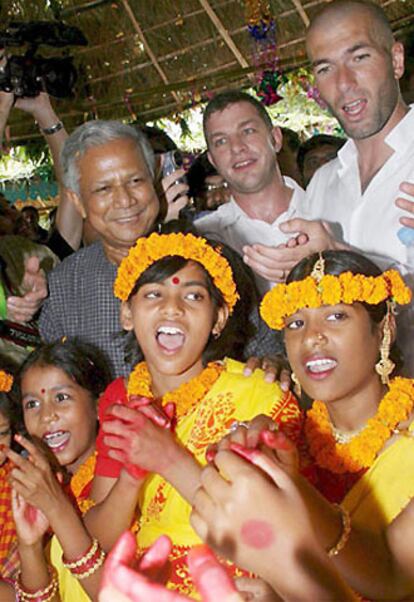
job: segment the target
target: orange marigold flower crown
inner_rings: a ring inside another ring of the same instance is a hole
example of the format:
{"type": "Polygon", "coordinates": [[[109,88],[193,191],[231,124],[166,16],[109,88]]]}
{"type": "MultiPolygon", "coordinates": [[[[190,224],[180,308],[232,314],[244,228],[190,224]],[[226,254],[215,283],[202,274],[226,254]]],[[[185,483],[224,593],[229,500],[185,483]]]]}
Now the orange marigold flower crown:
{"type": "Polygon", "coordinates": [[[260,309],[260,314],[269,327],[276,330],[282,330],[285,325],[285,319],[303,308],[316,308],[324,305],[349,304],[356,302],[362,302],[373,305],[389,299],[398,304],[407,304],[411,301],[412,293],[397,270],[388,270],[379,276],[375,277],[345,272],[337,276],[324,273],[324,260],[321,254],[314,266],[311,275],[299,281],[277,285],[264,296],[260,309]]]}
{"type": "Polygon", "coordinates": [[[11,390],[13,383],[13,377],[9,374],[6,372],[2,370],[0,370],[0,392],[8,392],[11,390]]]}
{"type": "Polygon", "coordinates": [[[138,279],[147,268],[157,261],[168,256],[180,256],[186,259],[196,261],[204,267],[211,277],[215,285],[221,293],[231,313],[239,297],[233,277],[232,270],[229,263],[219,250],[212,247],[204,238],[188,234],[177,233],[165,234],[152,233],[149,237],[140,238],[120,264],[114,286],[114,295],[124,302],[128,299],[138,279]]]}

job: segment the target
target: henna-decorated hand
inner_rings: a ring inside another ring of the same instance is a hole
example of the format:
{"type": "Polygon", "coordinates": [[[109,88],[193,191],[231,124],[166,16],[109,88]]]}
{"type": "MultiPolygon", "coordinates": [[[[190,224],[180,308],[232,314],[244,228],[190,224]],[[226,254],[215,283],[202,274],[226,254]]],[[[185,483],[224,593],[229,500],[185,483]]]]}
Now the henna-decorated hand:
{"type": "Polygon", "coordinates": [[[28,459],[24,458],[18,454],[11,450],[7,450],[6,454],[10,461],[14,464],[14,468],[11,470],[9,480],[14,490],[29,504],[40,510],[45,515],[50,519],[49,513],[56,510],[58,506],[65,497],[62,487],[53,473],[50,465],[45,457],[34,444],[20,435],[16,435],[15,437],[19,444],[28,451],[29,455],[28,459]]]}
{"type": "MultiPolygon", "coordinates": [[[[109,555],[105,564],[102,586],[98,602],[187,602],[191,599],[166,589],[143,574],[144,569],[146,574],[155,566],[160,567],[167,561],[171,545],[166,537],[162,536],[150,549],[141,561],[138,573],[132,567],[136,552],[136,540],[130,532],[125,532],[120,538],[109,555]]],[[[225,571],[206,546],[200,546],[190,551],[188,558],[190,572],[202,596],[203,602],[242,602],[242,598],[238,595],[232,582],[225,571]]]]}
{"type": "Polygon", "coordinates": [[[287,562],[308,537],[312,540],[314,536],[306,508],[295,482],[284,469],[278,460],[269,457],[259,450],[250,450],[238,444],[232,444],[232,449],[237,451],[238,455],[229,451],[220,451],[214,461],[215,465],[210,465],[203,470],[201,478],[202,485],[195,496],[193,513],[191,519],[192,525],[199,535],[221,555],[232,560],[238,565],[257,574],[273,586],[278,578],[286,578],[287,562]],[[257,467],[251,466],[253,461],[257,467]]]}
{"type": "Polygon", "coordinates": [[[206,456],[208,462],[213,461],[217,452],[232,449],[236,452],[239,445],[251,449],[260,449],[270,457],[276,458],[283,466],[287,471],[293,474],[298,472],[299,464],[299,456],[296,447],[283,432],[278,431],[278,426],[269,416],[263,415],[259,415],[249,422],[244,422],[239,426],[223,438],[219,443],[209,446],[206,456]]]}
{"type": "Polygon", "coordinates": [[[40,543],[49,526],[49,521],[42,511],[31,505],[20,495],[13,489],[12,492],[12,506],[13,516],[19,541],[26,546],[31,546],[40,543]]]}
{"type": "Polygon", "coordinates": [[[102,429],[105,434],[104,442],[110,449],[108,455],[126,465],[134,465],[149,472],[163,474],[175,457],[174,453],[178,446],[174,436],[168,428],[171,424],[171,419],[159,426],[154,418],[154,407],[146,405],[137,409],[120,405],[114,405],[108,411],[107,416],[110,412],[111,419],[105,421],[102,425],[102,429]],[[147,412],[145,416],[143,409],[147,412]]]}

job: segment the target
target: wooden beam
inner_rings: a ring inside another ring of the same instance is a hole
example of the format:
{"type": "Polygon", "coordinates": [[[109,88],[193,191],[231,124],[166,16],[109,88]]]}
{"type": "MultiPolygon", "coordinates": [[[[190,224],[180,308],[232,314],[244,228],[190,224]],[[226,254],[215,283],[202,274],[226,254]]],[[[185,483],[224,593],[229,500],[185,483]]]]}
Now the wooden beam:
{"type": "Polygon", "coordinates": [[[249,64],[241,53],[221,21],[215,12],[212,8],[208,0],[199,0],[200,3],[213,23],[220,35],[235,57],[241,67],[248,68],[249,64]]]}
{"type": "MultiPolygon", "coordinates": [[[[124,44],[133,38],[136,34],[134,32],[133,34],[125,35],[121,38],[118,38],[94,45],[90,45],[85,47],[75,47],[71,53],[77,56],[78,55],[85,54],[103,48],[108,48],[113,45],[124,44]]],[[[177,18],[175,16],[174,18],[148,27],[145,31],[146,33],[156,31],[165,27],[172,25],[176,22],[177,18]]],[[[279,25],[281,19],[286,18],[297,12],[296,8],[291,8],[278,14],[277,17],[279,25]]],[[[202,8],[183,14],[182,16],[184,20],[190,18],[197,17],[205,12],[202,8]]],[[[230,35],[232,36],[247,30],[247,25],[243,25],[230,31],[230,35]]],[[[315,0],[306,4],[307,9],[320,5],[320,0],[315,0]]],[[[233,2],[233,0],[227,0],[218,4],[217,4],[215,8],[221,8],[233,2]]],[[[214,42],[216,38],[208,38],[204,41],[208,44],[214,42]]],[[[189,50],[193,47],[191,45],[183,49],[185,50],[189,50]]],[[[161,64],[162,61],[160,56],[158,59],[161,64]]],[[[393,2],[397,0],[387,0],[393,2]]]]}
{"type": "Polygon", "coordinates": [[[303,6],[302,5],[301,0],[292,0],[293,3],[302,20],[305,25],[306,29],[308,26],[309,28],[310,20],[303,6]]]}
{"type": "MultiPolygon", "coordinates": [[[[131,22],[143,45],[145,50],[151,61],[154,67],[157,71],[165,85],[169,85],[168,79],[147,41],[143,31],[134,14],[129,4],[129,0],[121,0],[125,10],[131,22]]],[[[173,91],[171,91],[171,94],[180,109],[181,103],[180,99],[177,94],[173,91]]]]}
{"type": "Polygon", "coordinates": [[[90,11],[110,3],[113,0],[94,0],[75,6],[70,6],[60,11],[60,18],[65,18],[71,16],[73,13],[77,14],[83,12],[90,11]]]}

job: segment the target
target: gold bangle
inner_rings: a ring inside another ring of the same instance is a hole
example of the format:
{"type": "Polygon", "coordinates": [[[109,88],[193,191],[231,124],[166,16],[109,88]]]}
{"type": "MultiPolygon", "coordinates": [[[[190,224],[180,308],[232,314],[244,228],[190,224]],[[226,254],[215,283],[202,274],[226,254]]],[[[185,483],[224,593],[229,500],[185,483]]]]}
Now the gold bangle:
{"type": "Polygon", "coordinates": [[[79,580],[82,580],[87,578],[94,574],[103,564],[105,560],[106,556],[105,550],[101,549],[100,554],[96,561],[94,565],[84,572],[78,573],[73,573],[71,574],[79,580]]]}
{"type": "Polygon", "coordinates": [[[98,539],[94,538],[90,547],[84,555],[78,559],[73,561],[66,561],[62,556],[62,562],[64,567],[70,570],[78,568],[87,563],[94,555],[97,551],[99,544],[98,539]]]}
{"type": "Polygon", "coordinates": [[[59,584],[56,571],[53,567],[48,567],[49,573],[51,577],[51,581],[46,587],[33,592],[25,590],[22,585],[21,580],[21,571],[18,572],[16,577],[15,584],[15,588],[21,602],[29,602],[32,600],[39,599],[43,602],[50,602],[58,591],[59,584]]]}
{"type": "Polygon", "coordinates": [[[328,556],[331,557],[336,556],[345,546],[350,536],[351,530],[351,520],[349,512],[339,504],[333,505],[340,510],[341,516],[342,528],[340,536],[336,544],[327,551],[328,556]]]}

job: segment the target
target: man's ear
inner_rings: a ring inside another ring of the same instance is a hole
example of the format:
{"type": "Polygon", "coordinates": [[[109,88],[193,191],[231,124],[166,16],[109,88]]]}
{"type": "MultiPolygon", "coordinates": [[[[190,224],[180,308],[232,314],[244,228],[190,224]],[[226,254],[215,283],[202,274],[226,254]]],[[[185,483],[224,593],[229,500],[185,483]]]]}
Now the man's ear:
{"type": "Polygon", "coordinates": [[[217,167],[211,154],[209,150],[207,152],[207,157],[209,161],[216,169],[217,171],[217,167]]]}
{"type": "Polygon", "coordinates": [[[127,331],[131,331],[133,329],[133,325],[132,312],[130,307],[130,303],[127,301],[125,301],[121,303],[120,315],[120,320],[122,328],[127,331]]]}
{"type": "Polygon", "coordinates": [[[403,44],[399,42],[395,42],[391,48],[391,52],[393,68],[394,76],[396,80],[400,79],[404,73],[404,48],[403,44]]]}
{"type": "Polygon", "coordinates": [[[69,189],[65,189],[63,193],[63,194],[67,196],[74,205],[79,214],[81,215],[82,219],[86,219],[87,215],[84,205],[78,195],[73,191],[69,189]]]}
{"type": "Polygon", "coordinates": [[[271,134],[273,141],[273,145],[277,153],[281,150],[283,142],[283,135],[281,130],[279,126],[274,126],[272,129],[271,134]]]}
{"type": "Polygon", "coordinates": [[[229,317],[229,311],[228,307],[225,303],[224,305],[220,306],[217,311],[217,315],[215,323],[212,329],[212,333],[214,338],[218,338],[221,334],[225,327],[229,317]]]}

